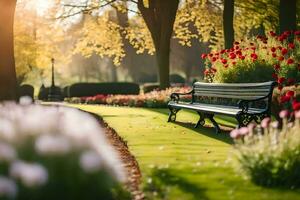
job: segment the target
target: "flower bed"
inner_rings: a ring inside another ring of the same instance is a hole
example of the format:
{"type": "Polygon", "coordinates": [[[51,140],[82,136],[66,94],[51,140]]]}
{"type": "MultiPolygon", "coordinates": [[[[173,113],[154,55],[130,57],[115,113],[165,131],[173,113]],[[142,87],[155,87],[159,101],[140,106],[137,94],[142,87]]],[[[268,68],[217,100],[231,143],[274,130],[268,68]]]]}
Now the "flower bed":
{"type": "Polygon", "coordinates": [[[274,80],[278,83],[279,97],[281,105],[281,109],[298,110],[300,109],[300,103],[296,96],[297,87],[300,80],[300,31],[287,31],[280,35],[277,35],[271,31],[268,37],[259,36],[254,39],[244,40],[234,43],[234,47],[230,49],[225,49],[218,52],[213,52],[209,54],[203,54],[202,58],[206,60],[207,67],[204,73],[207,81],[212,82],[239,83],[237,82],[261,82],[274,80]],[[284,87],[290,87],[290,90],[283,90],[284,87]]]}
{"type": "MultiPolygon", "coordinates": [[[[184,87],[180,88],[170,88],[165,90],[157,91],[153,91],[145,94],[135,95],[97,95],[92,97],[70,98],[64,100],[70,103],[76,103],[97,104],[111,105],[118,106],[142,107],[153,108],[162,108],[167,107],[167,104],[169,100],[171,93],[175,92],[186,93],[190,91],[192,89],[189,87],[184,87]]],[[[189,99],[191,98],[188,94],[185,99],[189,99]]]]}
{"type": "Polygon", "coordinates": [[[252,124],[250,126],[239,129],[233,130],[231,134],[235,141],[236,154],[235,155],[239,163],[241,169],[251,180],[257,184],[265,186],[280,186],[293,188],[296,187],[300,187],[300,114],[300,110],[295,113],[296,120],[292,123],[288,123],[289,112],[286,110],[280,113],[280,117],[283,118],[283,128],[279,130],[279,123],[276,121],[271,123],[270,118],[265,118],[262,122],[260,126],[256,127],[252,124]]]}
{"type": "Polygon", "coordinates": [[[102,130],[95,119],[89,115],[81,112],[75,109],[65,108],[46,107],[37,105],[23,105],[29,102],[22,99],[23,106],[12,103],[1,104],[0,113],[0,198],[7,199],[28,199],[32,200],[45,199],[112,199],[116,198],[127,199],[127,193],[119,186],[125,179],[125,173],[119,159],[114,150],[107,142],[102,130]]]}

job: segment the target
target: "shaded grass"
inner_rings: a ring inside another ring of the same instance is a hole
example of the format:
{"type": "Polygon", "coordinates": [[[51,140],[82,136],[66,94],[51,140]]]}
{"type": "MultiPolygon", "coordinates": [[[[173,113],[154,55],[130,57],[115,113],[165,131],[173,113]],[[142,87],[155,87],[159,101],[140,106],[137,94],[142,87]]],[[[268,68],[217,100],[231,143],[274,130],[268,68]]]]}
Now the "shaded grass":
{"type": "MultiPolygon", "coordinates": [[[[126,140],[131,151],[136,157],[142,170],[145,190],[149,199],[168,199],[172,200],[207,199],[285,199],[289,200],[300,199],[300,190],[292,190],[263,188],[253,184],[236,173],[228,162],[228,158],[232,149],[231,140],[226,132],[216,135],[213,128],[192,128],[198,119],[198,115],[191,112],[179,111],[176,123],[167,123],[167,109],[151,109],[86,105],[72,105],[72,106],[101,115],[108,124],[118,132],[120,136],[126,140]]],[[[219,123],[235,127],[234,120],[227,118],[216,118],[219,123]]]]}

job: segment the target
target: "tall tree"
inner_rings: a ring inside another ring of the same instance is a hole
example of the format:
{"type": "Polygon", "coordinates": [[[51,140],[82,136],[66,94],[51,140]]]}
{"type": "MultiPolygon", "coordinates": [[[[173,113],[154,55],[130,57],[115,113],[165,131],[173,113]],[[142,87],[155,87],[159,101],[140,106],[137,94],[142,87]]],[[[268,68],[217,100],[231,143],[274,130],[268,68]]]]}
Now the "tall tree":
{"type": "Polygon", "coordinates": [[[225,48],[228,49],[232,47],[234,42],[234,26],[233,22],[234,16],[234,0],[224,0],[224,4],[223,19],[223,28],[224,34],[225,48]]]}
{"type": "Polygon", "coordinates": [[[16,5],[16,0],[0,0],[0,101],[7,100],[16,100],[17,96],[17,83],[15,67],[14,50],[14,36],[13,32],[14,16],[16,5]]]}
{"type": "Polygon", "coordinates": [[[145,5],[143,0],[138,0],[138,7],[147,26],[151,34],[152,39],[155,47],[156,52],[156,56],[158,68],[160,87],[162,89],[169,87],[170,57],[170,47],[171,37],[173,32],[173,28],[179,3],[179,0],[148,0],[148,5],[145,5]]]}
{"type": "Polygon", "coordinates": [[[297,0],[280,0],[279,11],[279,17],[280,29],[280,33],[283,33],[284,31],[291,30],[296,30],[297,22],[297,0]]]}

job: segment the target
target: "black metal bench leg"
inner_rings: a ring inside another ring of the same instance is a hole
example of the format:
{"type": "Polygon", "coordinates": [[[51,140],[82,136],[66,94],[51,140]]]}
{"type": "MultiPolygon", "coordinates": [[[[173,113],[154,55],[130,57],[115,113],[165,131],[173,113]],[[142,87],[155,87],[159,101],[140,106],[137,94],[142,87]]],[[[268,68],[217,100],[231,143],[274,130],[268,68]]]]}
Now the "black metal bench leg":
{"type": "Polygon", "coordinates": [[[210,114],[206,116],[208,117],[207,118],[211,121],[215,128],[216,132],[216,133],[220,133],[221,131],[221,130],[217,122],[215,121],[214,116],[215,115],[210,114]]]}
{"type": "Polygon", "coordinates": [[[200,117],[200,118],[195,126],[195,128],[197,128],[201,125],[202,126],[204,126],[205,122],[205,118],[203,113],[199,112],[198,113],[200,117]]]}
{"type": "Polygon", "coordinates": [[[177,112],[181,109],[172,108],[169,108],[170,112],[169,113],[168,122],[173,122],[176,120],[176,116],[177,112]]]}
{"type": "Polygon", "coordinates": [[[249,123],[255,119],[255,116],[245,113],[240,112],[240,113],[237,114],[236,118],[238,122],[239,126],[238,124],[238,128],[244,127],[248,125],[249,123]]]}

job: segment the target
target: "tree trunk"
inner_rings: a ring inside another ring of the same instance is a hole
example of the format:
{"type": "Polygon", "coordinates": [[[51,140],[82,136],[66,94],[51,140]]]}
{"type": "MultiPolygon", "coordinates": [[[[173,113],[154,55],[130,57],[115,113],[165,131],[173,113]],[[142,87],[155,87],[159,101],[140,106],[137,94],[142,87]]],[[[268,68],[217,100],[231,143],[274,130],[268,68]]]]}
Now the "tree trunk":
{"type": "Polygon", "coordinates": [[[16,0],[0,0],[0,101],[7,100],[16,100],[17,96],[17,83],[15,67],[14,50],[14,36],[13,32],[14,16],[16,4],[16,0]]]}
{"type": "Polygon", "coordinates": [[[228,49],[233,47],[234,39],[234,28],[233,24],[234,12],[234,0],[224,0],[224,4],[223,19],[223,26],[224,36],[225,48],[228,49]]]}
{"type": "Polygon", "coordinates": [[[297,7],[296,5],[297,0],[280,0],[279,11],[280,32],[281,33],[283,33],[285,31],[296,30],[297,23],[296,20],[296,11],[297,7]]]}
{"type": "Polygon", "coordinates": [[[170,43],[177,11],[178,10],[179,0],[149,0],[149,6],[145,7],[143,0],[138,0],[138,7],[141,12],[143,18],[151,34],[152,39],[155,47],[156,52],[156,56],[158,68],[160,87],[162,89],[169,87],[170,83],[169,78],[170,64],[170,43]]]}

